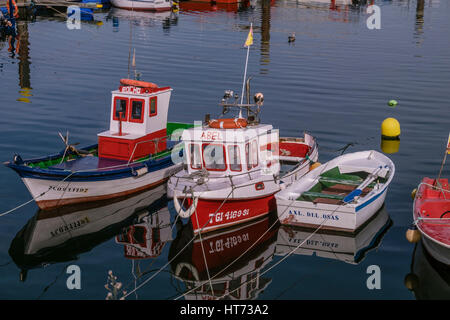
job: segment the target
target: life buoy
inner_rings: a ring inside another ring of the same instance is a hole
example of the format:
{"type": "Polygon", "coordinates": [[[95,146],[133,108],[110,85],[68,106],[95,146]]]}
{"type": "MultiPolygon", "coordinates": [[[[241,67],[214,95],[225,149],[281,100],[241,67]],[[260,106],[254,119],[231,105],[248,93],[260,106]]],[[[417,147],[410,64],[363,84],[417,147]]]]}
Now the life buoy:
{"type": "Polygon", "coordinates": [[[213,128],[222,129],[230,129],[245,128],[248,124],[247,120],[242,118],[238,118],[230,119],[232,118],[228,118],[226,119],[215,119],[210,121],[209,123],[209,127],[213,128]]]}
{"type": "MultiPolygon", "coordinates": [[[[183,269],[187,269],[188,270],[190,275],[194,278],[195,281],[200,281],[199,274],[196,268],[196,267],[189,263],[183,262],[176,265],[175,274],[176,277],[181,279],[181,273],[183,269]]],[[[184,280],[193,280],[191,279],[183,279],[184,280]]]]}
{"type": "Polygon", "coordinates": [[[154,83],[136,80],[128,79],[121,79],[120,82],[122,85],[127,86],[133,86],[137,87],[154,89],[158,88],[158,85],[154,84],[154,83]]]}
{"type": "Polygon", "coordinates": [[[193,197],[193,200],[191,206],[186,210],[184,210],[179,202],[176,191],[174,191],[173,198],[175,208],[180,217],[184,218],[188,218],[195,212],[198,202],[198,196],[197,198],[193,197]]]}
{"type": "Polygon", "coordinates": [[[7,0],[6,5],[8,13],[11,19],[12,17],[17,18],[19,17],[19,15],[18,7],[15,0],[8,0],[7,0]],[[11,14],[10,1],[11,1],[12,4],[14,8],[14,11],[12,15],[11,14]]]}

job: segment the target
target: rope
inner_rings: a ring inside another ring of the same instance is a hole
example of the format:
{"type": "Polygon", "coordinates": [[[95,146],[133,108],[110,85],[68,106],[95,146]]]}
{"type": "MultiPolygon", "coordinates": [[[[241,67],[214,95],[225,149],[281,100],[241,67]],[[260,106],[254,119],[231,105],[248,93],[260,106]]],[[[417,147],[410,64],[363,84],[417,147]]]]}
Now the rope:
{"type": "MultiPolygon", "coordinates": [[[[4,216],[30,203],[43,196],[51,190],[51,187],[48,187],[50,188],[46,191],[35,197],[34,197],[28,201],[25,202],[21,204],[16,207],[9,210],[0,214],[0,217],[4,216]]],[[[61,181],[55,188],[59,187],[61,184],[71,176],[77,172],[75,171],[73,172],[72,172],[62,180],[61,181]]]]}

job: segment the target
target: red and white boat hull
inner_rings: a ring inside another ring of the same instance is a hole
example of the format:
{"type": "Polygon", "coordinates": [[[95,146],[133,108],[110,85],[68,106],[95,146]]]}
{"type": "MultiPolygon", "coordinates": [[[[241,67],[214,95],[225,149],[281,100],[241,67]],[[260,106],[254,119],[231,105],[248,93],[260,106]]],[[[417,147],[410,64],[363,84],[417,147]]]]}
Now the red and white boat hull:
{"type": "MultiPolygon", "coordinates": [[[[256,218],[261,217],[276,209],[276,202],[273,194],[258,198],[246,199],[233,199],[226,201],[223,199],[198,199],[194,212],[190,217],[194,229],[194,233],[207,232],[220,228],[228,227],[255,219],[256,218]]],[[[192,205],[192,201],[189,201],[192,205]]]]}
{"type": "Polygon", "coordinates": [[[422,236],[423,243],[428,252],[437,260],[445,264],[450,265],[450,191],[448,179],[439,179],[440,186],[436,187],[436,180],[428,178],[424,178],[419,186],[414,203],[414,217],[415,223],[422,236]]]}

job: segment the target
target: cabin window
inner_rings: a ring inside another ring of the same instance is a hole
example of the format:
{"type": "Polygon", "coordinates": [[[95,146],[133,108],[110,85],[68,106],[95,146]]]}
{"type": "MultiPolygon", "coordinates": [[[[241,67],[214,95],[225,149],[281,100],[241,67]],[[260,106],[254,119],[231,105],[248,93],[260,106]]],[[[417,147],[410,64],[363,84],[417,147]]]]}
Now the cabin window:
{"type": "Polygon", "coordinates": [[[227,169],[225,155],[225,149],[224,145],[218,144],[203,144],[203,163],[204,167],[208,170],[215,171],[224,171],[227,169]]]}
{"type": "Polygon", "coordinates": [[[258,151],[257,142],[255,139],[252,143],[252,147],[253,163],[252,161],[253,167],[257,167],[258,163],[258,151]]]}
{"type": "Polygon", "coordinates": [[[237,145],[229,145],[228,148],[228,154],[230,166],[230,170],[233,171],[241,171],[242,169],[240,157],[240,153],[239,146],[237,145]]]}
{"type": "Polygon", "coordinates": [[[143,123],[143,118],[145,101],[140,99],[131,99],[130,102],[131,100],[130,117],[129,115],[130,122],[134,122],[143,123]]]}
{"type": "Polygon", "coordinates": [[[157,114],[157,97],[152,97],[151,99],[150,97],[150,102],[149,115],[150,117],[158,115],[157,114]]]}
{"type": "Polygon", "coordinates": [[[190,157],[190,164],[192,169],[200,169],[202,166],[200,150],[200,146],[197,144],[191,144],[189,145],[190,157]]]}
{"type": "Polygon", "coordinates": [[[252,168],[252,156],[250,150],[250,143],[247,143],[245,146],[245,153],[247,166],[247,170],[251,170],[252,168]]]}
{"type": "Polygon", "coordinates": [[[245,151],[247,167],[247,170],[250,170],[258,165],[258,158],[257,141],[255,140],[251,143],[247,143],[245,146],[245,151]]]}
{"type": "Polygon", "coordinates": [[[114,107],[113,120],[119,120],[119,116],[120,112],[122,112],[122,116],[121,120],[124,121],[126,121],[127,117],[127,111],[128,99],[126,98],[118,98],[116,97],[114,101],[114,107]]]}

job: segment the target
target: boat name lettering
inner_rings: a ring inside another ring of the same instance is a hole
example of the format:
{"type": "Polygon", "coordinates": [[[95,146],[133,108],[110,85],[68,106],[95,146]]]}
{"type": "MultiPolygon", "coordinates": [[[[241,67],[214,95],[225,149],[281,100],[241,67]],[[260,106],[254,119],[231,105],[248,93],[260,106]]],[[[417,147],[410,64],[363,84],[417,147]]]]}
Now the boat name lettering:
{"type": "Polygon", "coordinates": [[[88,218],[89,217],[84,217],[83,219],[63,225],[50,232],[52,237],[54,237],[60,234],[62,234],[69,231],[77,229],[90,222],[88,218]]]}
{"type": "MultiPolygon", "coordinates": [[[[306,212],[306,217],[308,217],[320,219],[329,219],[338,221],[339,220],[339,216],[338,215],[326,214],[322,214],[322,216],[315,212],[306,212]]],[[[290,209],[289,212],[290,215],[305,216],[302,212],[298,210],[294,210],[290,209]]]]}
{"type": "Polygon", "coordinates": [[[339,244],[334,242],[330,242],[315,240],[310,239],[305,241],[305,239],[293,238],[292,238],[288,241],[294,245],[296,245],[305,242],[306,245],[308,246],[321,247],[334,248],[338,248],[339,246],[339,244]]]}
{"type": "Polygon", "coordinates": [[[240,235],[231,236],[224,238],[218,239],[214,241],[209,241],[209,246],[210,248],[209,253],[211,254],[215,253],[222,252],[227,249],[230,249],[240,244],[248,241],[249,240],[249,236],[248,232],[240,235]]]}
{"type": "Polygon", "coordinates": [[[84,193],[87,193],[88,189],[88,188],[70,187],[51,186],[50,186],[49,185],[49,189],[50,189],[54,191],[73,192],[84,193]]]}
{"type": "Polygon", "coordinates": [[[202,131],[201,139],[204,140],[211,140],[215,141],[218,140],[222,140],[222,136],[221,136],[220,132],[216,131],[204,131],[203,133],[202,131]]]}
{"type": "Polygon", "coordinates": [[[226,221],[231,220],[245,216],[246,216],[249,214],[250,210],[249,209],[245,209],[243,210],[238,210],[223,212],[219,212],[216,214],[210,214],[210,217],[213,217],[215,220],[215,222],[221,222],[225,219],[226,221]]]}
{"type": "Polygon", "coordinates": [[[125,93],[140,94],[141,94],[141,88],[137,87],[129,86],[124,86],[126,87],[121,87],[121,89],[120,91],[125,93]]]}

